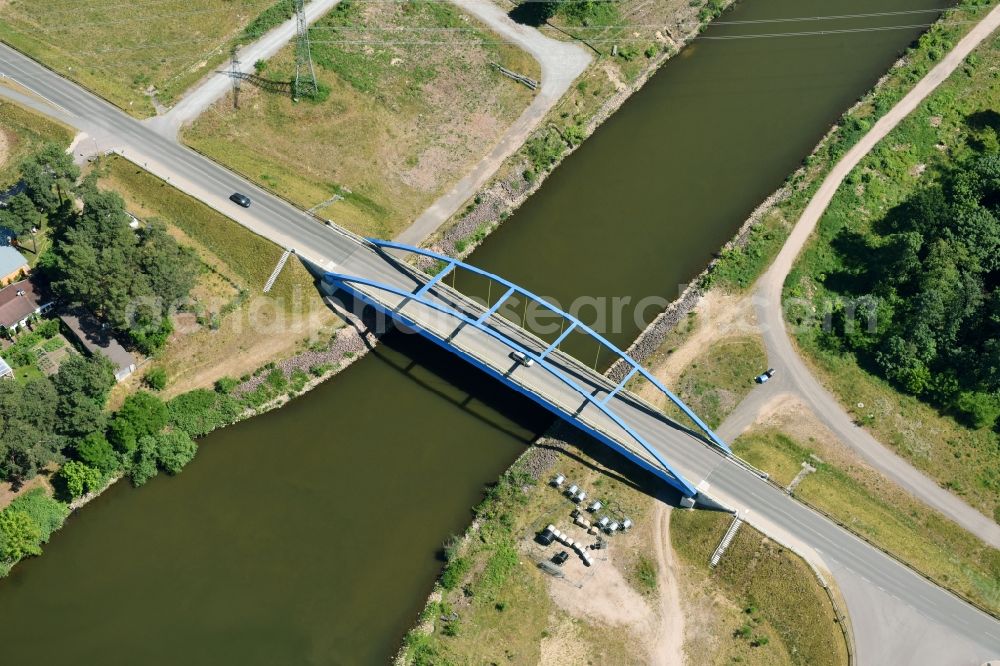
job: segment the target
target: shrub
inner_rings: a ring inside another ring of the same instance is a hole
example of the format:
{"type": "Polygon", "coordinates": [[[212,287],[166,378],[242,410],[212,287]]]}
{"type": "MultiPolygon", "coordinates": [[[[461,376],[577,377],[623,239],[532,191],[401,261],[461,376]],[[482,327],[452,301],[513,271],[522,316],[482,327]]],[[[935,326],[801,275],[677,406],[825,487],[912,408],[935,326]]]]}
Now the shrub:
{"type": "Polygon", "coordinates": [[[266,383],[276,391],[282,391],[288,386],[288,381],[284,373],[281,369],[276,368],[271,370],[266,379],[266,383]]]}
{"type": "Polygon", "coordinates": [[[183,431],[193,438],[204,435],[219,427],[233,423],[243,411],[242,404],[230,395],[224,395],[205,389],[197,389],[176,397],[167,403],[169,421],[174,427],[183,431]]]}
{"type": "Polygon", "coordinates": [[[448,562],[441,575],[441,586],[448,590],[455,589],[461,582],[470,567],[470,562],[467,558],[459,557],[448,562]]]}
{"type": "Polygon", "coordinates": [[[28,515],[31,520],[39,529],[40,534],[39,543],[47,543],[52,533],[61,527],[69,512],[67,505],[51,497],[41,488],[35,488],[19,496],[12,501],[7,510],[20,511],[28,515]]]}
{"type": "Polygon", "coordinates": [[[76,499],[88,493],[99,490],[102,482],[102,476],[99,470],[79,461],[72,460],[66,462],[55,475],[54,480],[58,492],[67,499],[76,499]]]}
{"type": "Polygon", "coordinates": [[[169,474],[173,475],[179,473],[183,467],[193,459],[197,451],[197,446],[187,433],[180,431],[169,432],[157,436],[156,449],[157,463],[169,474]]]}
{"type": "Polygon", "coordinates": [[[144,378],[144,383],[150,388],[157,391],[161,391],[167,386],[167,375],[165,369],[160,367],[156,367],[147,372],[144,378]]]}
{"type": "Polygon", "coordinates": [[[26,556],[40,554],[41,529],[32,520],[26,512],[8,507],[8,508],[0,512],[0,559],[9,562],[14,562],[26,556]]]}
{"type": "Polygon", "coordinates": [[[138,441],[129,469],[129,478],[134,487],[138,487],[143,485],[157,474],[157,438],[150,436],[145,436],[138,441]]]}
{"type": "Polygon", "coordinates": [[[230,394],[240,384],[237,380],[227,377],[223,377],[216,381],[214,385],[217,392],[223,394],[230,394]]]}

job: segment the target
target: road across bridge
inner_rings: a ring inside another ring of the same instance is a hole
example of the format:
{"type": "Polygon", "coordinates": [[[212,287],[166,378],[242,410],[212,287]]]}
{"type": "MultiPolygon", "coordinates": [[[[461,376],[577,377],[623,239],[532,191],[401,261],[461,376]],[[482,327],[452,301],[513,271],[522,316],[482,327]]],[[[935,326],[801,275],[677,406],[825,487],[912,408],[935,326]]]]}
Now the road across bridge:
{"type": "Polygon", "coordinates": [[[542,405],[670,484],[686,497],[716,504],[707,498],[705,479],[731,449],[686,405],[639,364],[583,322],[513,283],[463,262],[430,251],[388,241],[368,240],[367,244],[385,259],[385,270],[376,278],[363,273],[326,272],[325,280],[410,327],[542,405]],[[620,381],[613,381],[560,350],[560,345],[574,330],[584,334],[631,368],[620,381]],[[561,334],[550,342],[545,342],[500,314],[514,298],[539,305],[562,319],[561,334]],[[442,278],[461,268],[486,278],[505,290],[495,302],[483,305],[447,286],[442,278]],[[645,378],[691,420],[693,429],[686,429],[625,388],[633,376],[645,378]],[[442,262],[443,268],[431,277],[400,259],[392,251],[410,253],[442,262]],[[529,366],[511,358],[511,350],[533,360],[529,366]]]}

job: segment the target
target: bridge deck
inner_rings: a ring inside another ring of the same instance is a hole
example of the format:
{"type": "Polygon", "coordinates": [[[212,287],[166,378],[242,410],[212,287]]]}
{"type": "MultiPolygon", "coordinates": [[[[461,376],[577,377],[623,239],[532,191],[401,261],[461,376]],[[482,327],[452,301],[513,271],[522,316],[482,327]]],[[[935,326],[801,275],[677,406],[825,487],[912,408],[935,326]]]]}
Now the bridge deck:
{"type": "Polygon", "coordinates": [[[371,267],[370,252],[343,258],[336,266],[336,273],[366,277],[365,281],[349,282],[334,281],[364,301],[374,305],[393,317],[410,323],[424,335],[441,344],[590,433],[675,486],[685,495],[693,496],[699,485],[707,491],[706,479],[724,460],[723,455],[702,439],[626,390],[615,391],[617,384],[558,349],[549,352],[545,360],[597,400],[613,394],[605,406],[620,422],[539,362],[528,368],[509,357],[512,347],[505,339],[539,355],[548,344],[497,314],[490,315],[484,306],[475,302],[388,254],[384,254],[381,266],[371,267]],[[488,314],[482,322],[485,331],[410,296],[423,288],[422,297],[445,309],[460,313],[475,321],[488,314]],[[654,451],[648,451],[632,434],[637,433],[654,451]],[[368,282],[391,286],[397,293],[368,282]]]}

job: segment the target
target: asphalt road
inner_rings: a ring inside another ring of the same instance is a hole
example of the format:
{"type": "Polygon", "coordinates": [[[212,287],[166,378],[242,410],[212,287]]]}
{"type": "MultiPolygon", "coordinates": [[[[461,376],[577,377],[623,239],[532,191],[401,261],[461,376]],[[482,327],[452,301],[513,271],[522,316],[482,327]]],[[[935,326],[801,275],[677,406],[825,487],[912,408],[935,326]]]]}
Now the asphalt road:
{"type": "MultiPolygon", "coordinates": [[[[810,550],[819,555],[840,584],[852,616],[871,617],[863,612],[868,605],[877,609],[879,624],[866,630],[878,629],[879,644],[858,641],[859,664],[976,664],[1000,655],[1000,623],[930,583],[782,493],[743,468],[718,456],[699,440],[678,434],[676,426],[637,416],[636,424],[666,454],[680,457],[672,461],[694,482],[704,473],[713,495],[740,509],[747,521],[811,557],[810,550]],[[709,472],[699,471],[706,452],[719,459],[709,472]]],[[[0,95],[8,96],[60,119],[87,134],[83,141],[93,141],[95,150],[113,149],[254,231],[290,248],[320,267],[353,271],[385,280],[387,262],[346,235],[331,230],[285,202],[270,195],[214,163],[182,147],[5,46],[0,46],[0,72],[44,98],[0,85],[0,95]],[[244,192],[255,200],[252,209],[242,209],[226,199],[232,191],[244,192]]],[[[498,368],[504,367],[509,349],[484,335],[468,343],[498,368]]],[[[624,398],[615,402],[632,419],[630,408],[624,398]]]]}

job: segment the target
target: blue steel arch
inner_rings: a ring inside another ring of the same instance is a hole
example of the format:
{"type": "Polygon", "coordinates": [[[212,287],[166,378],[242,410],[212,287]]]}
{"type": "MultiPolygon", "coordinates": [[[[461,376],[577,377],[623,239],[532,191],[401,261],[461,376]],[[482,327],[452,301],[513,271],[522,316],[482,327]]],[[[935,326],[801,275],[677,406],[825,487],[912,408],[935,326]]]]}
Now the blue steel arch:
{"type": "MultiPolygon", "coordinates": [[[[661,477],[688,497],[694,497],[699,492],[688,480],[669,463],[640,435],[604,404],[607,400],[599,400],[538,354],[514,340],[483,324],[483,320],[476,320],[455,309],[426,297],[424,287],[412,292],[384,283],[357,276],[327,272],[323,277],[327,282],[336,285],[416,330],[423,332],[423,328],[417,323],[395,310],[390,311],[363,293],[351,288],[351,284],[364,285],[409,299],[455,318],[491,336],[506,345],[532,358],[550,373],[575,391],[609,417],[627,433],[662,466],[663,470],[657,468],[620,445],[613,438],[579,421],[573,421],[577,426],[594,435],[623,455],[642,467],[661,477]]],[[[471,355],[452,349],[486,371],[545,405],[539,396],[532,395],[471,355]]]]}
{"type": "Polygon", "coordinates": [[[605,402],[615,396],[635,374],[640,374],[685,414],[711,441],[728,455],[733,455],[730,447],[719,437],[678,397],[668,389],[639,363],[601,335],[572,315],[551,304],[535,294],[499,276],[456,259],[432,251],[395,242],[368,238],[367,241],[379,249],[395,249],[435,259],[446,264],[443,270],[429,280],[417,293],[423,294],[442,278],[453,270],[456,266],[495,281],[508,287],[508,291],[495,303],[489,309],[487,314],[479,321],[483,321],[496,312],[513,294],[519,294],[541,305],[571,323],[545,351],[543,357],[556,348],[571,331],[579,329],[607,349],[620,360],[632,368],[616,386],[614,390],[605,398],[605,402]]]}

